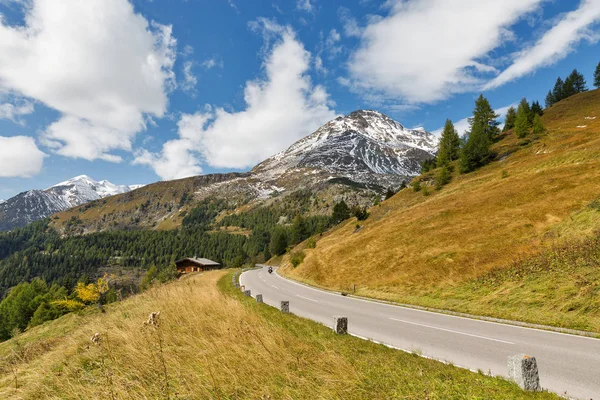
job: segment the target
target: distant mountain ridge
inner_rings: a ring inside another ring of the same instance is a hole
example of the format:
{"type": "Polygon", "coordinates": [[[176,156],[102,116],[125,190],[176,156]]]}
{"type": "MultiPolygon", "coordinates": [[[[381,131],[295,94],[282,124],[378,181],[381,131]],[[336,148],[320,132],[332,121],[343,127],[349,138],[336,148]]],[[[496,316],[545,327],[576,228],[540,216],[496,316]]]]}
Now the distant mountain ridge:
{"type": "Polygon", "coordinates": [[[329,215],[334,204],[343,200],[349,204],[364,207],[370,206],[390,188],[397,189],[421,172],[420,163],[424,160],[433,158],[437,150],[438,138],[423,129],[409,129],[380,112],[371,110],[358,110],[347,115],[335,118],[281,152],[261,162],[249,172],[205,175],[151,184],[137,191],[116,196],[104,201],[98,201],[60,213],[54,225],[67,233],[67,222],[77,220],[76,226],[68,223],[68,232],[75,234],[124,229],[172,229],[181,225],[184,217],[202,200],[222,199],[228,210],[247,209],[278,203],[293,207],[299,196],[312,199],[306,211],[308,215],[329,215]]]}
{"type": "Polygon", "coordinates": [[[52,186],[44,190],[30,190],[19,194],[7,200],[0,202],[0,231],[5,231],[20,227],[49,216],[53,214],[88,202],[123,193],[142,187],[144,185],[116,185],[106,180],[96,181],[86,175],[81,175],[52,186]]]}

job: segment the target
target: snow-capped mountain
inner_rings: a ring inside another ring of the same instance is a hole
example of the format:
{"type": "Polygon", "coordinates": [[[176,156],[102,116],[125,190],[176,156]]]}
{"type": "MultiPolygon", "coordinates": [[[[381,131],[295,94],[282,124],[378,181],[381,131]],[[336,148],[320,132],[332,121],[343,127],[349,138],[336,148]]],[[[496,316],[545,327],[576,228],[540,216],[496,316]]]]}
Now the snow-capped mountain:
{"type": "Polygon", "coordinates": [[[24,226],[31,222],[41,219],[58,212],[95,200],[118,194],[125,193],[143,186],[144,185],[117,185],[105,180],[98,182],[85,175],[81,175],[60,183],[44,190],[30,190],[19,194],[5,201],[0,203],[0,231],[10,230],[17,227],[24,226]]]}
{"type": "Polygon", "coordinates": [[[256,166],[251,172],[261,177],[275,179],[298,168],[310,168],[326,171],[337,176],[344,176],[356,182],[377,184],[394,183],[414,176],[420,173],[420,162],[433,156],[437,149],[437,138],[423,129],[409,129],[380,112],[369,110],[358,110],[346,116],[337,118],[327,123],[310,135],[300,140],[284,151],[279,153],[256,166]]]}
{"type": "Polygon", "coordinates": [[[125,193],[143,186],[144,185],[116,185],[106,180],[96,181],[86,175],[81,175],[57,184],[45,190],[44,192],[54,194],[63,201],[70,205],[68,208],[83,204],[90,201],[118,194],[125,193]]]}

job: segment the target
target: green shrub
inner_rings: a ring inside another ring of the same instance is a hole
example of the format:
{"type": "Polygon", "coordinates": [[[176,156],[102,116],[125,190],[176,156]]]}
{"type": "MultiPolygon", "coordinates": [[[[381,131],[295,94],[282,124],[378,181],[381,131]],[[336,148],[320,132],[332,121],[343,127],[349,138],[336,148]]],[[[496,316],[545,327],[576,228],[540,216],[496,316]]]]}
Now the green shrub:
{"type": "Polygon", "coordinates": [[[307,248],[312,249],[316,248],[316,239],[313,237],[312,237],[308,239],[306,245],[307,248]]]}
{"type": "Polygon", "coordinates": [[[301,264],[303,261],[305,257],[305,253],[302,251],[297,251],[292,253],[291,252],[290,261],[294,268],[301,264]]]}

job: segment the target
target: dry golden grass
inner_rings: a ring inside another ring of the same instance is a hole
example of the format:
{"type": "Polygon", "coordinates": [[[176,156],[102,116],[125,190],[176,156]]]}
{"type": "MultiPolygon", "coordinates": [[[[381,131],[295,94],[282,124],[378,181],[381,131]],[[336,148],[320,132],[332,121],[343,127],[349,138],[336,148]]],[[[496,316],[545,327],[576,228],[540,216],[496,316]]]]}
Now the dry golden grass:
{"type": "Polygon", "coordinates": [[[72,314],[35,328],[7,342],[0,344],[0,399],[153,399],[164,398],[197,399],[424,399],[481,398],[490,399],[519,398],[558,398],[548,393],[527,394],[506,381],[471,372],[347,336],[337,336],[327,327],[257,304],[232,288],[230,276],[221,271],[188,277],[172,284],[153,288],[143,294],[110,306],[105,314],[90,312],[83,315],[72,314]],[[153,311],[160,311],[159,326],[143,325],[153,311]],[[94,345],[90,339],[98,331],[101,345],[94,345]]]}
{"type": "MultiPolygon", "coordinates": [[[[504,157],[474,173],[454,176],[453,181],[439,192],[430,187],[429,196],[406,189],[378,207],[371,209],[372,216],[361,224],[363,228],[355,233],[356,220],[349,221],[318,241],[316,249],[306,251],[304,263],[294,269],[285,261],[283,271],[290,277],[321,286],[344,290],[356,284],[362,295],[427,305],[432,305],[426,296],[444,297],[443,288],[452,288],[498,267],[508,267],[515,259],[532,256],[556,241],[587,236],[600,225],[600,213],[587,207],[592,201],[600,196],[600,89],[571,97],[547,110],[543,120],[549,130],[548,134],[530,143],[519,142],[512,134],[505,135],[496,145],[496,151],[504,157]]],[[[436,306],[445,307],[444,301],[437,301],[436,306]]]]}

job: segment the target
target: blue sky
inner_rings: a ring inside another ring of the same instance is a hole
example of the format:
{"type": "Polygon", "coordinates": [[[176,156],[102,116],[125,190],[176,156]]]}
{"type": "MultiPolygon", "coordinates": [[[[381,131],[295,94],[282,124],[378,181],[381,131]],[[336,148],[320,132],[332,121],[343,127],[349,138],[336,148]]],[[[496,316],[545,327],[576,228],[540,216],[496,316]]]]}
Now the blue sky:
{"type": "Polygon", "coordinates": [[[483,91],[496,109],[504,109],[524,97],[542,102],[558,75],[565,77],[574,67],[584,74],[591,89],[593,70],[600,60],[600,0],[562,1],[524,0],[447,1],[443,0],[334,1],[318,0],[259,1],[241,0],[0,0],[0,200],[27,189],[43,188],[82,173],[119,184],[135,184],[215,172],[247,170],[261,160],[281,150],[335,116],[363,108],[378,109],[409,127],[421,126],[435,132],[450,117],[462,130],[476,98],[483,91]]]}

